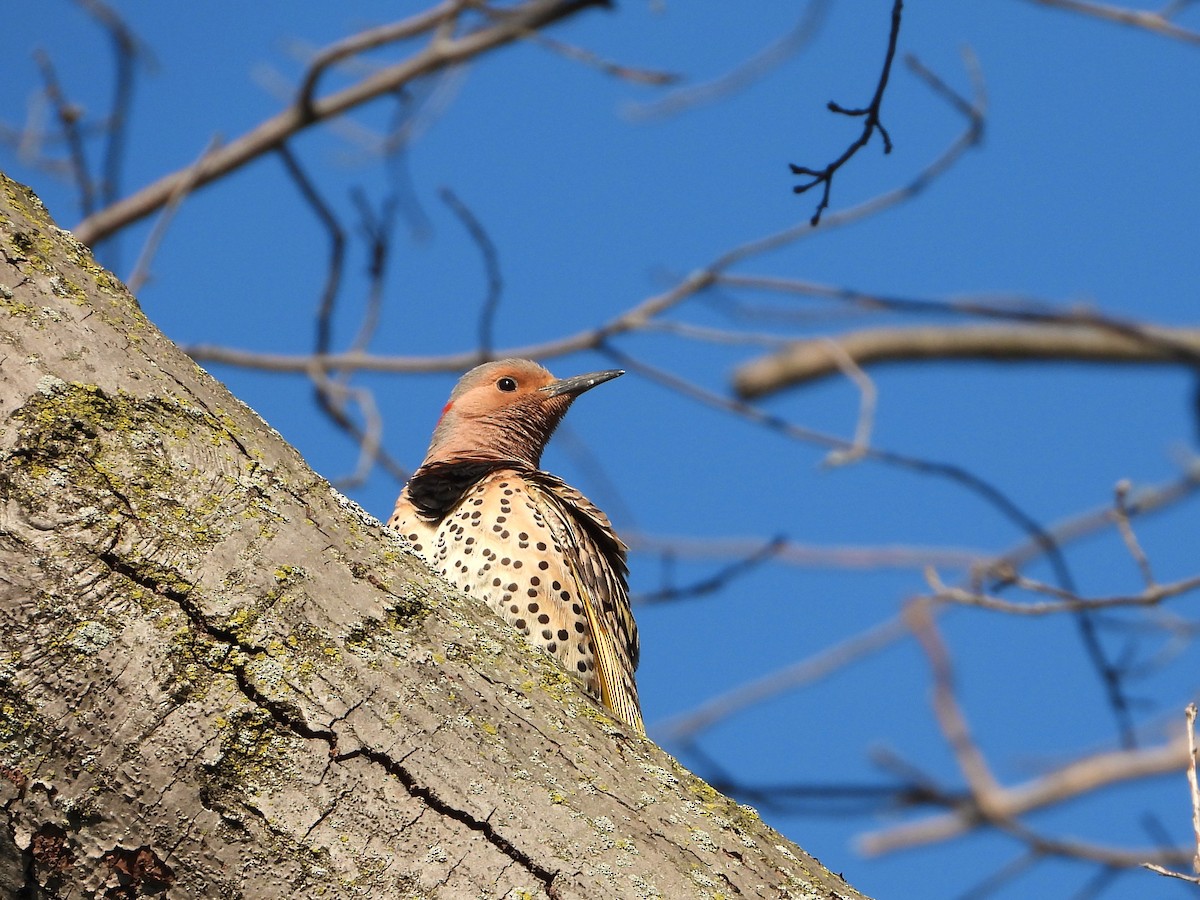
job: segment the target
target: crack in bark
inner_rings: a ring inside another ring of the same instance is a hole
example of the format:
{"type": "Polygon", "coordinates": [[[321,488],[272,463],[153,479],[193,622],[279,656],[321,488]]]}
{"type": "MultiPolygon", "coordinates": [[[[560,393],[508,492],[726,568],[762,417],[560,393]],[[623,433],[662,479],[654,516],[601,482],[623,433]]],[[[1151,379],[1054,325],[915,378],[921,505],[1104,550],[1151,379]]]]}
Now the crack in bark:
{"type": "Polygon", "coordinates": [[[186,384],[174,372],[162,367],[158,367],[161,372],[177,384],[184,395],[197,403],[204,411],[215,426],[215,430],[222,431],[238,448],[242,455],[252,463],[251,474],[256,470],[259,464],[252,454],[231,429],[224,425],[220,416],[211,409],[201,395],[197,385],[186,384]]]}
{"type": "Polygon", "coordinates": [[[313,831],[317,828],[330,816],[334,813],[340,803],[357,791],[357,784],[346,789],[335,796],[327,809],[321,813],[315,821],[309,827],[305,833],[303,840],[308,841],[311,837],[313,831]]]}
{"type": "Polygon", "coordinates": [[[455,821],[480,834],[495,848],[537,879],[550,900],[559,900],[560,894],[554,886],[555,879],[561,874],[559,870],[552,871],[538,862],[498,832],[488,819],[481,820],[443,800],[431,788],[420,785],[412,774],[399,761],[392,758],[382,751],[363,746],[334,758],[339,762],[361,757],[381,766],[401,783],[411,796],[419,799],[436,812],[455,821]]]}
{"type": "MultiPolygon", "coordinates": [[[[235,663],[230,667],[238,688],[255,706],[266,711],[277,724],[303,738],[321,740],[328,745],[332,761],[340,763],[360,756],[380,766],[401,783],[409,794],[436,812],[480,834],[496,849],[537,879],[550,900],[557,900],[560,896],[553,884],[560,872],[549,870],[498,832],[488,819],[481,820],[443,800],[430,788],[421,785],[405,767],[382,751],[363,746],[342,755],[336,755],[338,736],[335,731],[313,727],[289,704],[268,697],[255,686],[247,674],[245,665],[235,663]]],[[[195,627],[208,637],[249,654],[261,654],[264,649],[243,643],[232,629],[222,628],[209,620],[187,593],[146,575],[111,551],[103,551],[98,557],[110,570],[151,591],[175,602],[195,627]]],[[[251,812],[261,815],[259,811],[249,807],[251,812]]]]}
{"type": "MultiPolygon", "coordinates": [[[[176,603],[194,627],[213,640],[230,646],[250,655],[265,654],[265,649],[244,643],[232,629],[223,628],[211,622],[186,593],[147,576],[112,552],[102,552],[98,558],[114,572],[155,593],[166,597],[176,603]]],[[[337,744],[336,731],[312,727],[292,704],[271,698],[258,689],[247,674],[245,665],[234,662],[230,667],[239,690],[251,703],[267,712],[274,722],[302,738],[320,740],[327,744],[331,755],[335,752],[337,744]]]]}

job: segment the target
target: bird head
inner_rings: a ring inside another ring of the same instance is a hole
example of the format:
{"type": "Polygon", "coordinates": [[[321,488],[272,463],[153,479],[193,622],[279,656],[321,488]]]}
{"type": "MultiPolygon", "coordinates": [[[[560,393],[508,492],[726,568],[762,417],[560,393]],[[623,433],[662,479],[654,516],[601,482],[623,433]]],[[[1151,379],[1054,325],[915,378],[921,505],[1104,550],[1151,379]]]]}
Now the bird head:
{"type": "Polygon", "coordinates": [[[537,469],[545,446],[575,398],[595,386],[624,374],[622,370],[607,370],[558,380],[541,365],[530,360],[509,358],[485,363],[467,372],[455,386],[436,426],[424,464],[461,459],[498,459],[519,461],[537,469]]]}

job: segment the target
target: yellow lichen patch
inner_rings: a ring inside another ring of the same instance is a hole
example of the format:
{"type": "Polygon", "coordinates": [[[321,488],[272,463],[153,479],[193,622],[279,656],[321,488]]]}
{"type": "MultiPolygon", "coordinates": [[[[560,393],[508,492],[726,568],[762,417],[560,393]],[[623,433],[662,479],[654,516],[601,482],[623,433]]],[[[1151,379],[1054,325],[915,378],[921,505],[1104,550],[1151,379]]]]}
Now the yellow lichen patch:
{"type": "Polygon", "coordinates": [[[28,769],[29,754],[33,753],[38,745],[37,735],[44,734],[48,724],[22,694],[20,689],[4,674],[0,674],[0,765],[15,769],[28,769]]]}
{"type": "Polygon", "coordinates": [[[247,706],[232,713],[218,729],[221,751],[219,758],[208,770],[213,789],[210,798],[242,805],[245,797],[284,782],[293,770],[293,762],[298,739],[281,729],[268,713],[256,707],[247,706]]]}

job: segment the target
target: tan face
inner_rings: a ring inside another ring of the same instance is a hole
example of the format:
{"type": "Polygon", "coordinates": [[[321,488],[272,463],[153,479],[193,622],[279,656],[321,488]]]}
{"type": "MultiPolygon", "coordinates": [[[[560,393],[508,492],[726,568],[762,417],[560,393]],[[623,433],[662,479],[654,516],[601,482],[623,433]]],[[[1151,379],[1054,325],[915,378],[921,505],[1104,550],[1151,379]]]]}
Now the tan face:
{"type": "Polygon", "coordinates": [[[425,462],[475,458],[515,460],[536,467],[547,442],[576,396],[623,373],[615,369],[559,380],[538,363],[522,359],[505,359],[483,364],[465,374],[454,388],[435,429],[425,462]]]}
{"type": "Polygon", "coordinates": [[[484,364],[470,371],[459,381],[442,413],[443,420],[448,415],[466,420],[487,417],[511,407],[526,406],[532,411],[552,397],[541,389],[555,382],[554,376],[543,367],[529,360],[507,359],[484,364]]]}

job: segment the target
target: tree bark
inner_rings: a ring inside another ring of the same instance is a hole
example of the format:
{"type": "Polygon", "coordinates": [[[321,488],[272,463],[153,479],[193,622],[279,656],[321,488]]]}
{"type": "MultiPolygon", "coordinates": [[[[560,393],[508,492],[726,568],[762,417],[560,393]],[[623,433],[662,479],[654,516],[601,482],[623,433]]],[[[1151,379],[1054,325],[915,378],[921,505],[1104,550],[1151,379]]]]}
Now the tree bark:
{"type": "Polygon", "coordinates": [[[0,176],[0,761],[0,896],[37,898],[520,897],[577,898],[862,897],[806,853],[605,714],[552,661],[530,648],[499,619],[428,572],[400,540],[317,477],[289,445],[157,331],[117,279],[97,265],[86,248],[56,227],[30,191],[0,176]]]}

